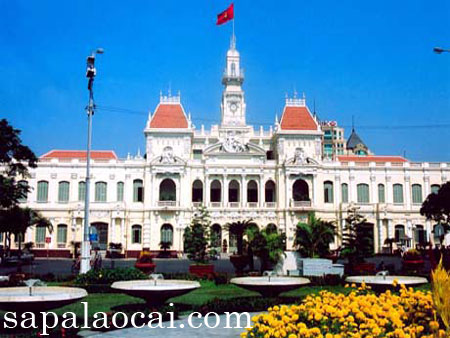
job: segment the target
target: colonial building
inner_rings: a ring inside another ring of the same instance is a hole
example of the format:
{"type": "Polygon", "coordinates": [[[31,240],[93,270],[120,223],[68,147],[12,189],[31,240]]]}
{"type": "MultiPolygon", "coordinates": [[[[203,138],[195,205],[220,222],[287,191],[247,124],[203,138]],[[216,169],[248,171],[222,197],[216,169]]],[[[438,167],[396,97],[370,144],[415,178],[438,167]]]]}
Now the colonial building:
{"type": "MultiPolygon", "coordinates": [[[[386,238],[394,238],[404,245],[411,247],[420,242],[433,241],[440,231],[433,232],[434,225],[420,216],[419,210],[423,200],[450,177],[450,163],[415,163],[398,156],[374,156],[354,131],[346,143],[343,128],[320,122],[307,106],[305,98],[286,98],[282,115],[270,129],[256,128],[246,123],[246,103],[243,89],[244,73],[241,67],[240,55],[232,38],[222,79],[223,89],[220,124],[214,125],[207,131],[203,126],[195,128],[181,101],[180,95],[160,96],[160,102],[145,124],[146,154],[121,159],[112,151],[92,151],[91,220],[91,231],[98,234],[98,246],[105,251],[109,243],[121,243],[126,256],[135,256],[143,247],[158,251],[161,242],[170,242],[172,250],[183,251],[183,234],[197,206],[201,204],[206,205],[212,217],[213,229],[221,239],[215,244],[227,253],[235,250],[235,238],[223,230],[226,222],[251,218],[260,228],[272,224],[287,235],[287,247],[292,248],[294,231],[297,223],[313,211],[321,218],[334,221],[341,232],[349,206],[355,205],[371,224],[369,231],[373,234],[375,251],[382,251],[386,238]]],[[[72,250],[72,243],[81,241],[84,208],[86,152],[82,151],[52,150],[41,156],[38,167],[31,170],[31,176],[26,182],[32,189],[23,204],[39,211],[53,222],[55,231],[49,235],[44,228],[29,229],[24,240],[35,244],[44,254],[68,256],[72,250]]],[[[338,237],[334,246],[341,245],[338,237]]]]}

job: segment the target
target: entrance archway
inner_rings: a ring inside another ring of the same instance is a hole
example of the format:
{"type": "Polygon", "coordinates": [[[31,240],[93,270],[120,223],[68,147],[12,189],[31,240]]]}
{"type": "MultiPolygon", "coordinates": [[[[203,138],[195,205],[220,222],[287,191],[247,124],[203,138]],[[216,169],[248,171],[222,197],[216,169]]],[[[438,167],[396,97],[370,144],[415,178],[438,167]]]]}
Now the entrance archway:
{"type": "Polygon", "coordinates": [[[91,234],[97,234],[97,243],[93,243],[93,248],[97,247],[101,250],[107,250],[108,240],[108,224],[103,222],[94,222],[96,223],[91,223],[91,234]]]}

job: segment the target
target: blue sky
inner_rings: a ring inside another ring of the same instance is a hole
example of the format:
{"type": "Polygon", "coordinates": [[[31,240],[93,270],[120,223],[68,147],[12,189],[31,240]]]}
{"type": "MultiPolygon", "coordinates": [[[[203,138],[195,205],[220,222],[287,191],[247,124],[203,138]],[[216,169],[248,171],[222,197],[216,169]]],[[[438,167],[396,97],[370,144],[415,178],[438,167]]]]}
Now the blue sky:
{"type": "MultiPolygon", "coordinates": [[[[221,76],[232,24],[215,27],[216,14],[225,9],[231,1],[220,0],[162,1],[14,1],[0,0],[0,115],[22,130],[23,139],[39,156],[51,149],[86,149],[86,116],[84,112],[88,95],[85,76],[85,57],[99,45],[106,50],[97,60],[98,74],[95,85],[95,97],[97,105],[126,109],[119,111],[98,110],[94,117],[94,149],[113,149],[122,157],[144,148],[143,130],[147,111],[156,109],[160,90],[180,91],[185,109],[191,113],[196,125],[218,123],[220,118],[221,76]]],[[[263,124],[267,127],[282,110],[286,92],[304,92],[311,110],[315,99],[317,112],[322,119],[336,120],[350,132],[351,116],[355,116],[358,133],[376,154],[405,155],[410,159],[428,161],[450,161],[450,53],[439,55],[432,53],[433,46],[450,47],[450,3],[444,0],[428,1],[411,0],[407,1],[253,1],[235,0],[237,43],[246,77],[247,120],[253,124],[263,124]]]]}

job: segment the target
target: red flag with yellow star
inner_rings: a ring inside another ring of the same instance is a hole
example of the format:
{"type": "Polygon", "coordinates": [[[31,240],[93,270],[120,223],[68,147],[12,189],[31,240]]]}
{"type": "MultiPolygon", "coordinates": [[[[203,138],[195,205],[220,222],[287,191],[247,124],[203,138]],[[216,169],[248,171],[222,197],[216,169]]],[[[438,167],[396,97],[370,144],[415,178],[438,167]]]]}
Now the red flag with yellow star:
{"type": "Polygon", "coordinates": [[[234,19],[234,4],[232,3],[226,10],[217,15],[217,21],[216,25],[221,25],[229,21],[234,19]]]}

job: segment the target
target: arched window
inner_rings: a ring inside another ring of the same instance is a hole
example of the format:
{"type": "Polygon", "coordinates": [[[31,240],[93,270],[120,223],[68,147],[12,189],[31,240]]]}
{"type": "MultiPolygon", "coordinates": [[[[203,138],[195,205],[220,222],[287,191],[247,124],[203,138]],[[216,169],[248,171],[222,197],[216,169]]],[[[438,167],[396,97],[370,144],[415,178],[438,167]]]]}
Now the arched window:
{"type": "Polygon", "coordinates": [[[95,201],[98,202],[106,202],[107,200],[107,183],[105,182],[96,182],[95,185],[95,201]]]}
{"type": "Polygon", "coordinates": [[[124,182],[117,182],[117,201],[120,202],[124,200],[124,182]]]}
{"type": "Polygon", "coordinates": [[[435,224],[433,228],[433,233],[434,243],[441,243],[443,239],[445,234],[445,230],[442,224],[435,224]]]}
{"type": "Polygon", "coordinates": [[[253,203],[258,202],[258,187],[257,183],[253,180],[252,180],[247,183],[247,202],[253,203]]]}
{"type": "Polygon", "coordinates": [[[267,202],[271,203],[276,202],[276,187],[275,183],[271,180],[270,180],[266,182],[265,187],[265,202],[267,202]]]}
{"type": "Polygon", "coordinates": [[[21,203],[25,203],[27,202],[28,188],[28,182],[24,180],[20,180],[19,182],[18,180],[18,185],[21,189],[22,196],[18,198],[18,202],[21,203]]]}
{"type": "Polygon", "coordinates": [[[324,184],[324,202],[327,203],[333,203],[333,182],[329,181],[325,181],[324,184]]]}
{"type": "Polygon", "coordinates": [[[346,183],[342,183],[341,186],[341,195],[342,203],[348,203],[348,184],[346,183]]]}
{"type": "Polygon", "coordinates": [[[133,225],[132,228],[132,236],[131,241],[132,239],[132,244],[140,244],[142,240],[142,226],[140,225],[133,225]]]}
{"type": "Polygon", "coordinates": [[[222,195],[221,188],[221,183],[219,180],[215,180],[211,182],[210,193],[210,198],[211,202],[221,202],[222,195]]]}
{"type": "Polygon", "coordinates": [[[440,188],[440,185],[436,184],[432,184],[434,185],[431,185],[431,193],[433,193],[437,194],[440,188]]]}
{"type": "Polygon", "coordinates": [[[357,202],[360,203],[368,203],[370,202],[369,193],[369,185],[364,183],[361,183],[357,185],[357,202]]]}
{"type": "Polygon", "coordinates": [[[309,189],[308,185],[304,180],[300,179],[299,179],[294,182],[293,187],[292,195],[294,201],[308,201],[310,200],[309,195],[309,189]]]}
{"type": "Polygon", "coordinates": [[[160,184],[159,195],[159,200],[162,201],[176,201],[176,186],[173,180],[168,178],[163,180],[160,184]]]}
{"type": "Polygon", "coordinates": [[[68,226],[65,224],[59,224],[57,227],[57,241],[58,245],[63,244],[65,247],[65,245],[67,241],[67,232],[68,226]]]}
{"type": "Polygon", "coordinates": [[[36,226],[35,233],[35,242],[39,244],[41,244],[45,243],[46,231],[46,227],[44,226],[36,226]]]}
{"type": "Polygon", "coordinates": [[[424,226],[422,225],[416,225],[415,228],[415,242],[421,245],[424,245],[427,241],[427,237],[426,230],[424,230],[424,226]]]}
{"type": "Polygon", "coordinates": [[[229,198],[229,202],[239,202],[240,198],[240,187],[239,183],[235,180],[231,180],[228,187],[229,198]]]}
{"type": "Polygon", "coordinates": [[[171,224],[163,224],[161,228],[161,242],[166,243],[173,243],[173,228],[171,224]]]}
{"type": "Polygon", "coordinates": [[[68,202],[69,200],[69,189],[70,185],[69,182],[65,181],[61,181],[58,185],[58,202],[68,202]]]}
{"type": "Polygon", "coordinates": [[[398,243],[400,243],[404,241],[406,236],[405,235],[405,229],[404,225],[399,224],[395,226],[395,241],[398,243]]]}
{"type": "Polygon", "coordinates": [[[413,184],[412,187],[412,203],[415,204],[420,204],[423,202],[422,191],[422,186],[419,184],[413,184]]]}
{"type": "Polygon", "coordinates": [[[47,202],[48,200],[48,182],[46,181],[39,181],[37,184],[37,201],[40,202],[47,202]]]}
{"type": "Polygon", "coordinates": [[[213,224],[211,230],[211,246],[216,248],[221,246],[222,240],[222,229],[220,225],[218,224],[213,224]]]}
{"type": "Polygon", "coordinates": [[[275,233],[279,230],[277,230],[277,226],[273,223],[269,223],[266,228],[266,232],[269,233],[275,233]]]}
{"type": "Polygon", "coordinates": [[[143,181],[140,179],[135,179],[133,182],[133,202],[143,202],[144,200],[144,192],[143,181]]]}
{"type": "Polygon", "coordinates": [[[393,187],[393,202],[396,204],[402,204],[404,203],[403,194],[403,188],[402,184],[394,184],[393,187]]]}
{"type": "Polygon", "coordinates": [[[381,203],[385,203],[385,188],[384,184],[378,184],[378,202],[381,203]]]}
{"type": "Polygon", "coordinates": [[[192,185],[192,202],[203,202],[203,185],[202,181],[197,179],[197,180],[194,181],[192,185]]]}
{"type": "Polygon", "coordinates": [[[84,181],[80,181],[78,184],[78,201],[85,201],[86,185],[84,181]]]}

